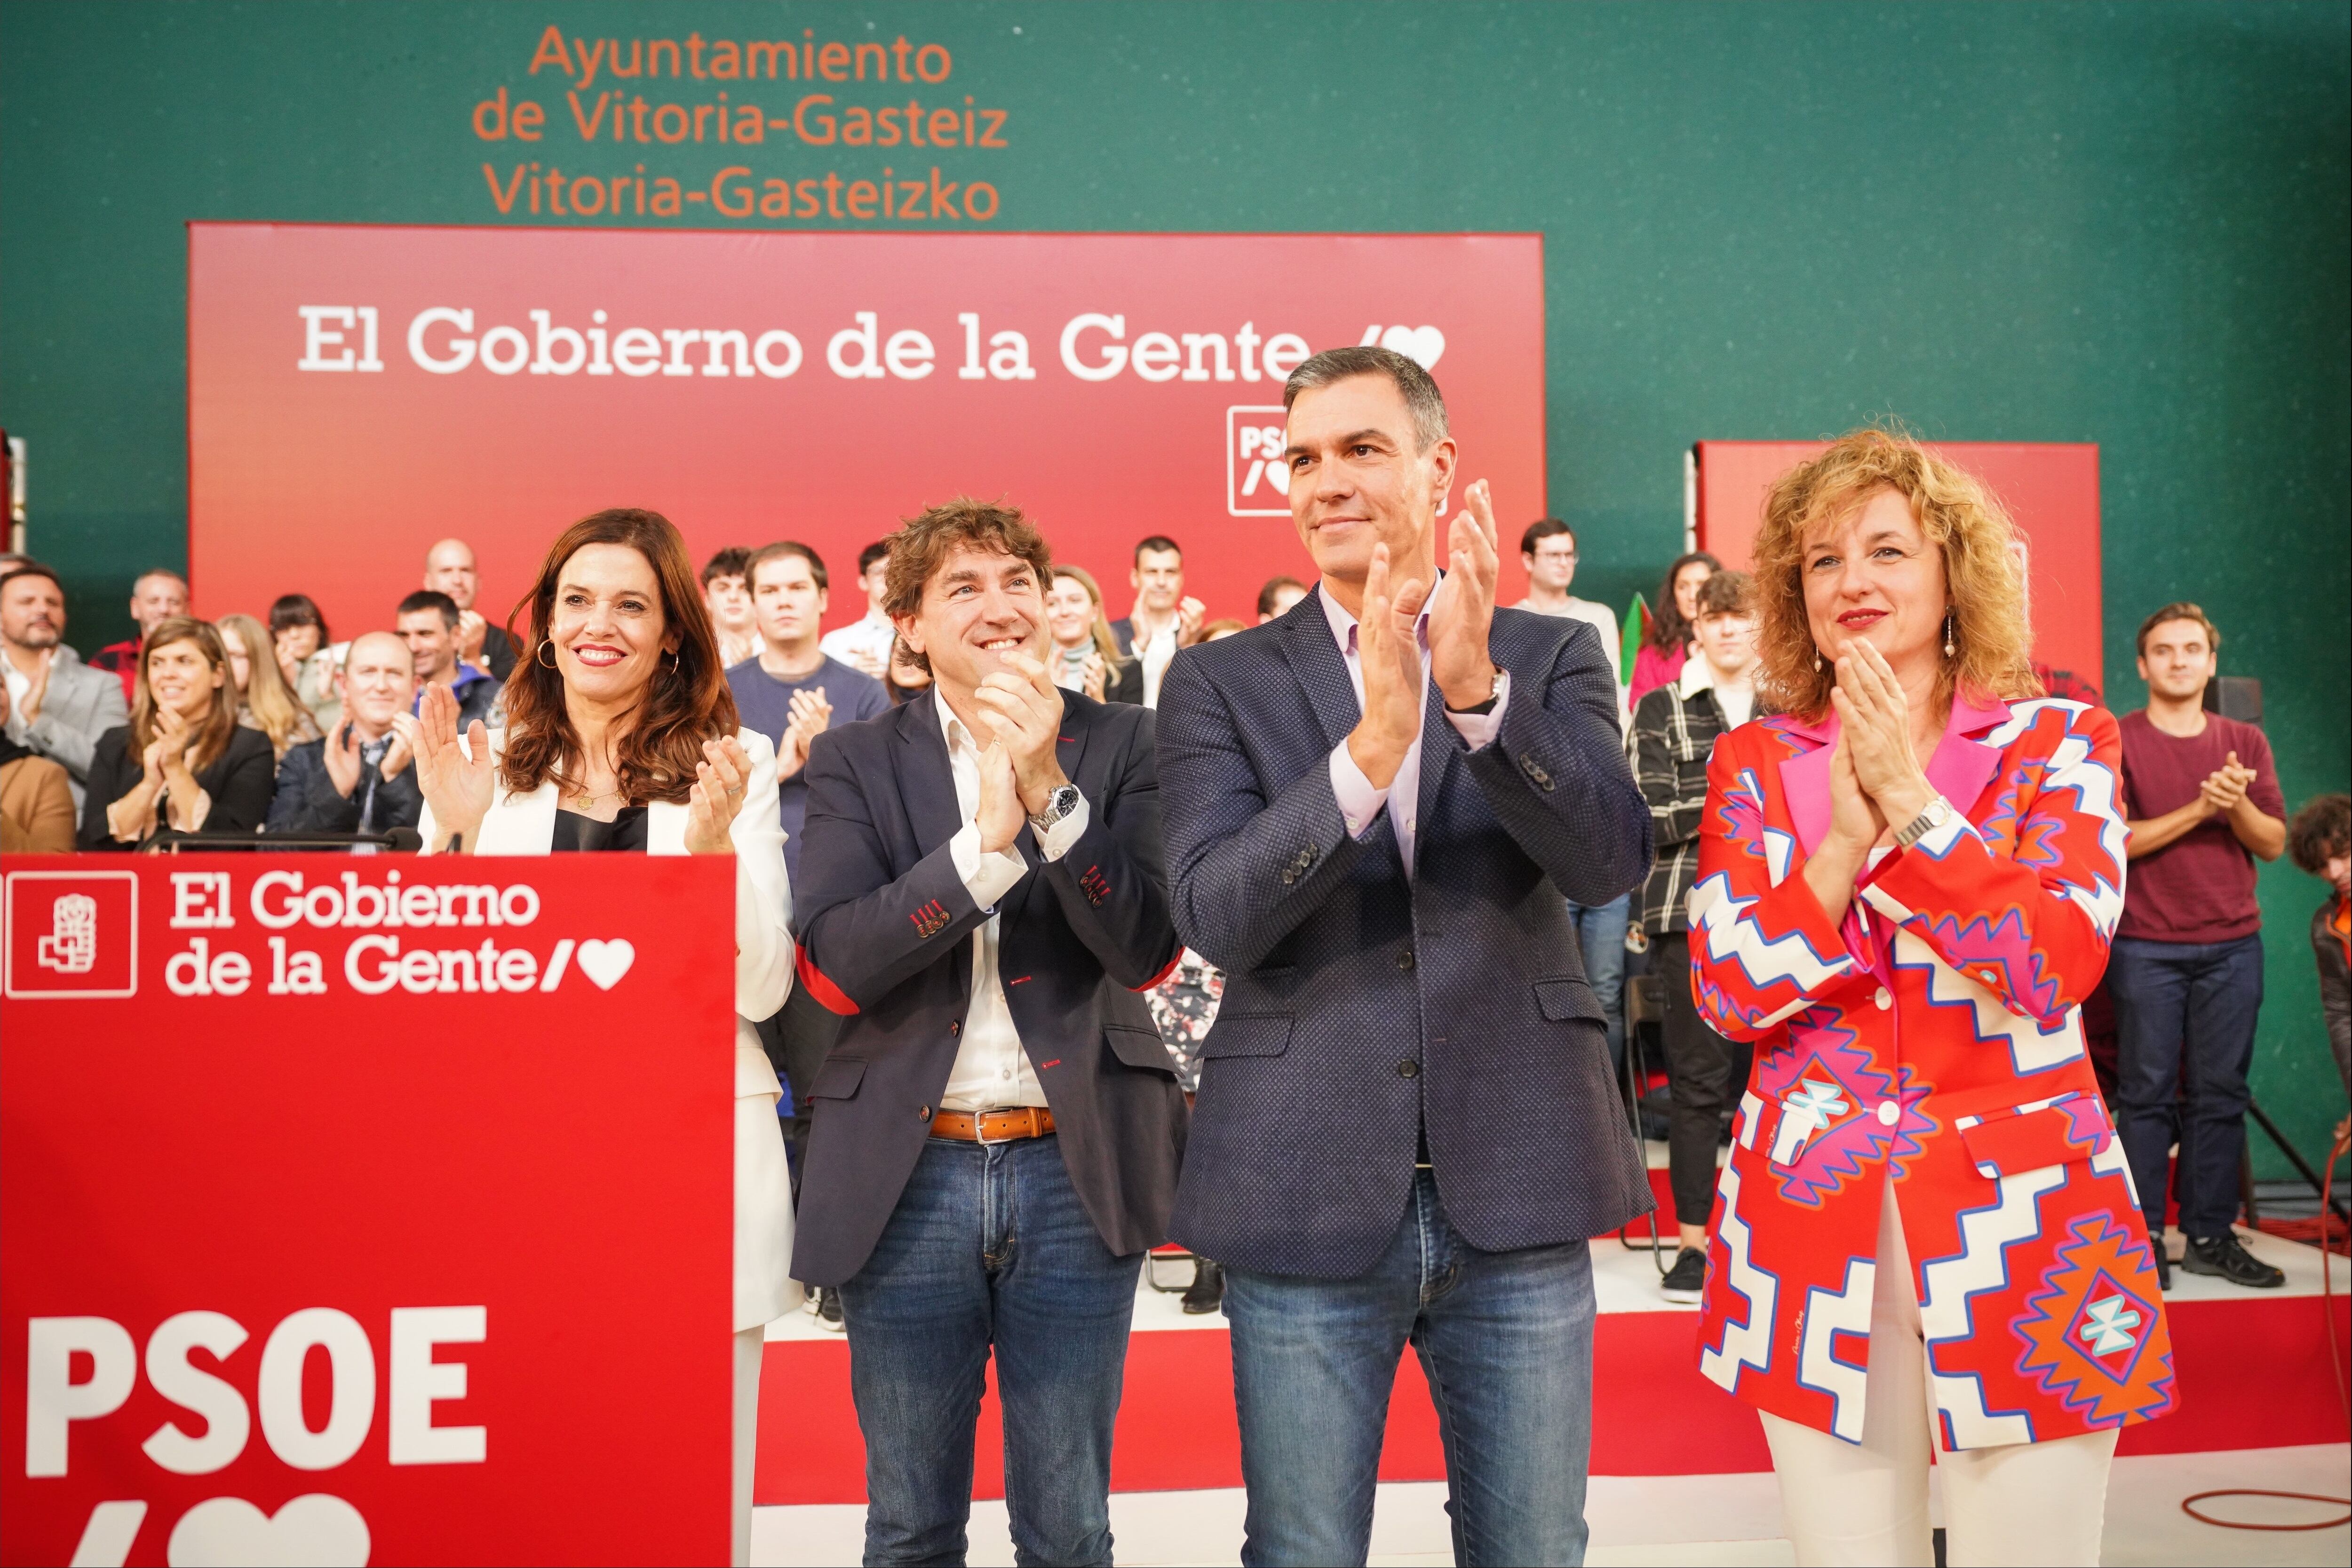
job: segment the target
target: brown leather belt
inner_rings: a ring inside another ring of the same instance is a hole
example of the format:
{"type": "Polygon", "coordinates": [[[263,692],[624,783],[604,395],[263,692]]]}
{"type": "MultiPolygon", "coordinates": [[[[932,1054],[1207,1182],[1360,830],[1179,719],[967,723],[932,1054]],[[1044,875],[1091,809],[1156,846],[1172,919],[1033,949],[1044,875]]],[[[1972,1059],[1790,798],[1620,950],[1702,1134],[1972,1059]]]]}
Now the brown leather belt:
{"type": "Polygon", "coordinates": [[[929,1136],[988,1144],[1035,1138],[1053,1133],[1056,1128],[1052,1111],[1045,1108],[1014,1108],[973,1114],[943,1110],[934,1113],[929,1123],[929,1136]]]}

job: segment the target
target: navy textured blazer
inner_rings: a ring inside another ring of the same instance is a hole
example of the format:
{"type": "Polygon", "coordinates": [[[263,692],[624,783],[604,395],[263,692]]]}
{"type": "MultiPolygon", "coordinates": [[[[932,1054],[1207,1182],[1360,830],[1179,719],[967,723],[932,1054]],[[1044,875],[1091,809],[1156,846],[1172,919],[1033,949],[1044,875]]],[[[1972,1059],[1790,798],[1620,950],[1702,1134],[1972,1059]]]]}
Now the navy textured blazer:
{"type": "Polygon", "coordinates": [[[1181,652],[1161,689],[1158,727],[1174,920],[1186,942],[1227,972],[1221,1010],[1202,1047],[1203,1068],[1171,1234],[1202,1255],[1255,1271],[1344,1279],[1374,1264],[1403,1215],[1423,1125],[1450,1220],[1472,1246],[1496,1251],[1589,1238],[1653,1206],[1649,1184],[1612,1077],[1601,1008],[1588,984],[1562,897],[1599,905],[1641,883],[1652,859],[1650,813],[1624,759],[1614,682],[1592,627],[1574,620],[1497,608],[1489,649],[1512,683],[1497,738],[1474,754],[1447,719],[1433,680],[1427,693],[1414,841],[1416,877],[1408,880],[1391,824],[1394,798],[1360,839],[1350,838],[1329,778],[1328,755],[1358,724],[1360,707],[1318,594],[1272,624],[1181,652]]]}
{"type": "MultiPolygon", "coordinates": [[[[869,721],[832,728],[815,739],[806,765],[810,790],[795,892],[802,978],[819,1003],[849,1016],[811,1086],[812,1124],[803,1160],[793,1277],[813,1285],[839,1285],[865,1265],[919,1157],[956,1057],[969,1002],[977,929],[986,921],[954,867],[949,844],[963,821],[932,692],[869,721]]],[[[1163,1241],[1185,1138],[1186,1105],[1143,995],[1180,958],[1166,897],[1151,711],[1065,692],[1058,760],[1088,802],[1089,824],[1062,858],[1044,862],[1026,826],[1015,842],[1033,869],[1000,904],[999,969],[1012,1017],[1055,1118],[1059,1149],[1076,1193],[1107,1247],[1124,1257],[1163,1241]]]]}

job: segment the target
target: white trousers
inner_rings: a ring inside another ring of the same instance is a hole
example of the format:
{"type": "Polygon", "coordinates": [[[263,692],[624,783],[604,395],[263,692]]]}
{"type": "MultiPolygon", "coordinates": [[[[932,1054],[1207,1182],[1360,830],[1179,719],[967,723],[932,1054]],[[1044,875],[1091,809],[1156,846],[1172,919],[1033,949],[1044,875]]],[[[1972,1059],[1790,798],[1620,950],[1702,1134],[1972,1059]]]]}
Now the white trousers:
{"type": "Polygon", "coordinates": [[[1916,1287],[1891,1181],[1883,1201],[1871,1324],[1863,1440],[1858,1446],[1768,1413],[1761,1416],[1781,1492],[1784,1523],[1800,1565],[1893,1564],[1927,1568],[1934,1563],[1928,1505],[1929,1444],[1933,1440],[1941,1478],[1948,1564],[1955,1568],[1993,1564],[2096,1565],[2099,1556],[2107,1477],[2118,1434],[2113,1430],[2042,1442],[1948,1452],[1933,1415],[1916,1287]]]}
{"type": "Polygon", "coordinates": [[[733,1336],[732,1509],[732,1562],[736,1568],[747,1568],[750,1556],[760,1378],[763,1353],[764,1326],[737,1331],[733,1336]]]}

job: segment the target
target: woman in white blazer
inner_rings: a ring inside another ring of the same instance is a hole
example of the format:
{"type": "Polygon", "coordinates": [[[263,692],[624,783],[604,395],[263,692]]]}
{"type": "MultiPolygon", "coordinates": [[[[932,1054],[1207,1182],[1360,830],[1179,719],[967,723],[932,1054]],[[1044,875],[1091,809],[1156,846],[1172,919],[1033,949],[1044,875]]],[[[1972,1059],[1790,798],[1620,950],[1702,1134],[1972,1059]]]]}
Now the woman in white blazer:
{"type": "Polygon", "coordinates": [[[508,727],[492,737],[478,721],[461,737],[454,698],[446,687],[429,687],[418,714],[416,749],[425,852],[535,855],[571,850],[731,855],[736,861],[733,1560],[748,1563],[758,1384],[764,1325],[799,1302],[787,1269],[793,1243],[789,1181],[776,1105],[782,1090],[752,1026],[780,1011],[793,984],[794,959],[773,747],[762,734],[740,727],[691,565],[678,531],[656,513],[615,508],[576,522],[551,548],[530,598],[525,656],[505,689],[508,727]]]}

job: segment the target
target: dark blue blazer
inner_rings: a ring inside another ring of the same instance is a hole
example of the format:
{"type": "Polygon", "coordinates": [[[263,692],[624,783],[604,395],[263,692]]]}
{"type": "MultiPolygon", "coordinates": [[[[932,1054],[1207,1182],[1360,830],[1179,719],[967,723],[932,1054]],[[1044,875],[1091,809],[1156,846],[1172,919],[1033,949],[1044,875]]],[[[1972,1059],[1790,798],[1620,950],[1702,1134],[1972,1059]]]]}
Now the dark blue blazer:
{"type": "MultiPolygon", "coordinates": [[[[807,764],[809,796],[794,895],[801,979],[818,1001],[847,1018],[811,1087],[812,1125],[803,1159],[793,1276],[809,1284],[839,1285],[864,1266],[919,1159],[956,1056],[970,997],[975,931],[986,921],[956,872],[948,843],[963,823],[932,693],[872,720],[832,728],[815,738],[807,764]]],[[[1059,1150],[1078,1196],[1107,1247],[1123,1257],[1163,1241],[1185,1138],[1186,1105],[1144,997],[1181,956],[1167,903],[1151,711],[1066,694],[1058,759],[1088,802],[1089,824],[1062,858],[1045,863],[1025,826],[1016,843],[1034,870],[1000,904],[999,964],[1012,1016],[1056,1120],[1059,1150]]]]}
{"type": "Polygon", "coordinates": [[[1601,904],[1642,882],[1652,859],[1650,814],[1623,755],[1614,682],[1593,629],[1580,621],[1496,609],[1489,646],[1512,687],[1496,741],[1473,754],[1447,719],[1433,682],[1424,717],[1412,880],[1406,878],[1387,807],[1360,840],[1349,837],[1329,777],[1328,755],[1359,722],[1360,708],[1318,594],[1272,624],[1180,652],[1160,692],[1158,730],[1173,917],[1184,941],[1227,972],[1221,1010],[1202,1046],[1203,1067],[1171,1235],[1202,1255],[1256,1271],[1333,1279],[1358,1277],[1379,1258],[1403,1214],[1423,1126],[1451,1222],[1474,1247],[1498,1251],[1592,1237],[1652,1207],[1651,1189],[1610,1070],[1601,1008],[1588,984],[1563,899],[1601,904]]]}

